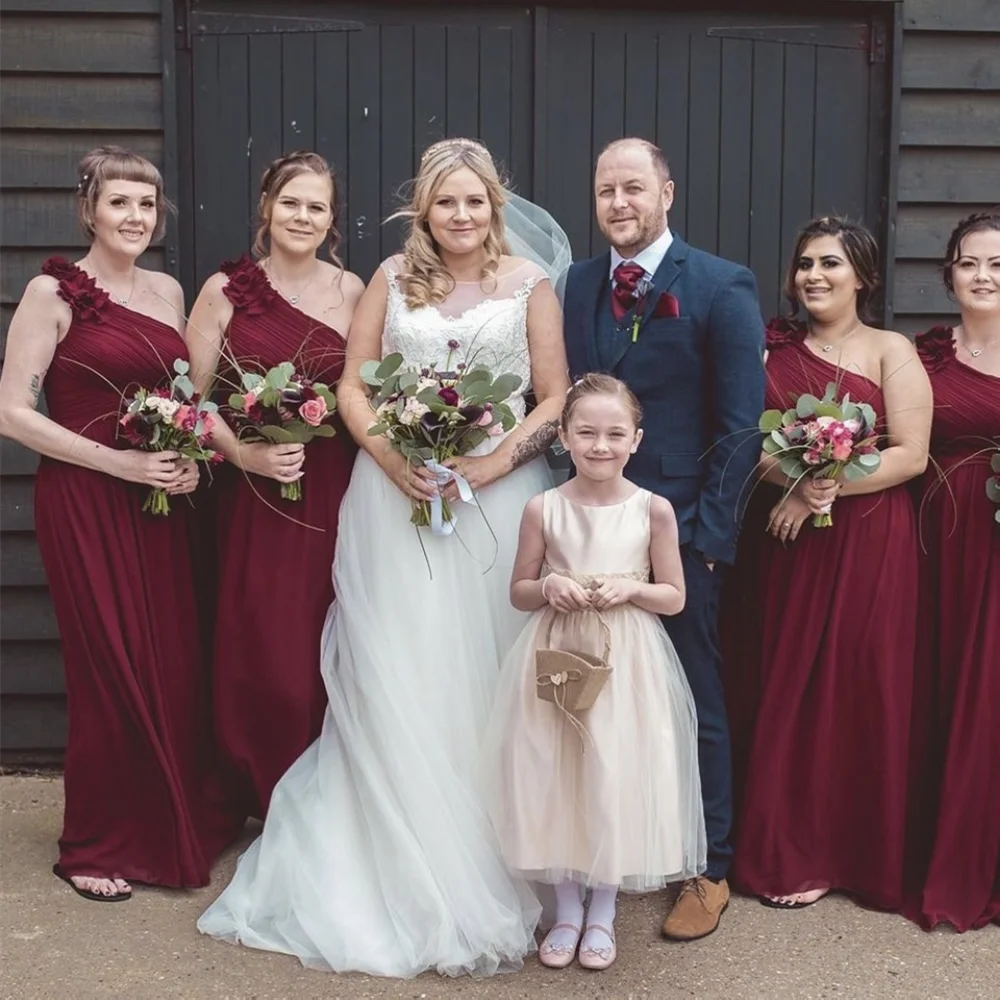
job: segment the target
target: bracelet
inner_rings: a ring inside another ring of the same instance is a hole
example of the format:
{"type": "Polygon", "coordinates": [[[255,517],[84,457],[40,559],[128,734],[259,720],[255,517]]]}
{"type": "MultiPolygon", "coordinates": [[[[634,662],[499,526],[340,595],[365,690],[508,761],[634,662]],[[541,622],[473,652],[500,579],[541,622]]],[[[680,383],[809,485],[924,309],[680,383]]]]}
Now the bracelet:
{"type": "Polygon", "coordinates": [[[548,581],[552,578],[552,574],[547,574],[542,580],[541,591],[541,595],[544,601],[548,604],[548,599],[545,590],[545,586],[548,581]]]}

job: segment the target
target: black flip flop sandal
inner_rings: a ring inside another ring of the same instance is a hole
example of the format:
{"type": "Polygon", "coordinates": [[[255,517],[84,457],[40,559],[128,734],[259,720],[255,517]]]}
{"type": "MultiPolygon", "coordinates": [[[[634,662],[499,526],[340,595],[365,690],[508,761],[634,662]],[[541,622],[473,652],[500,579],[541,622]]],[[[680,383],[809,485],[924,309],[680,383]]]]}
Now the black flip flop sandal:
{"type": "Polygon", "coordinates": [[[829,893],[825,893],[812,902],[804,902],[786,903],[763,896],[758,897],[759,902],[764,906],[775,909],[782,910],[796,910],[806,908],[813,906],[825,897],[829,893]]]}
{"type": "Polygon", "coordinates": [[[124,892],[118,892],[112,895],[106,895],[81,888],[73,883],[71,877],[67,876],[60,871],[58,864],[55,864],[52,869],[53,874],[60,879],[65,882],[80,896],[86,900],[100,902],[113,902],[126,901],[132,899],[132,891],[124,892]]]}

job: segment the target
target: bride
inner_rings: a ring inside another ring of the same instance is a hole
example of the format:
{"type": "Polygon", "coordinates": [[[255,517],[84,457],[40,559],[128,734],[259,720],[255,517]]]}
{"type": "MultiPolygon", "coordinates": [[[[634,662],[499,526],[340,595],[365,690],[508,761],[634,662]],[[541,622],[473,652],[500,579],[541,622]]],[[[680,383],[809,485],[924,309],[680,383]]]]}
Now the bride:
{"type": "Polygon", "coordinates": [[[329,704],[321,737],[297,760],[275,789],[264,831],[241,858],[232,882],[198,922],[202,932],[257,948],[290,953],[311,967],[405,978],[433,968],[441,973],[482,975],[518,968],[530,950],[540,908],[529,887],[511,876],[502,861],[480,796],[480,738],[489,717],[500,662],[524,624],[509,604],[508,587],[520,517],[527,500],[551,485],[544,453],[554,437],[567,381],[560,308],[548,274],[535,263],[509,254],[502,209],[507,198],[488,150],[469,139],[449,139],[431,146],[423,156],[406,215],[410,229],[402,253],[382,263],[354,314],[338,401],[345,424],[362,448],[342,508],[333,576],[337,600],[328,614],[320,655],[329,704]],[[441,489],[458,514],[454,535],[437,536],[409,524],[411,499],[431,498],[435,487],[425,469],[409,468],[384,438],[366,434],[374,419],[359,373],[362,363],[395,351],[413,368],[468,359],[520,375],[538,403],[527,417],[522,394],[510,401],[520,423],[503,438],[490,438],[473,454],[452,463],[478,495],[479,508],[461,503],[454,482],[441,489]]]}

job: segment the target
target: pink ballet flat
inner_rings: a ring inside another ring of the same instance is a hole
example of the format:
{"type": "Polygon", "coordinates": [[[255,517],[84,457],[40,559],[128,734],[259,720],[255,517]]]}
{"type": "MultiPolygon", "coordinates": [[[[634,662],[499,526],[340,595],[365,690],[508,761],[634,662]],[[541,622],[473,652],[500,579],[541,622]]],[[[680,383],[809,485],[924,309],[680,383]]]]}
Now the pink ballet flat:
{"type": "Polygon", "coordinates": [[[558,969],[566,968],[574,959],[582,932],[581,928],[568,923],[556,923],[548,932],[539,949],[539,961],[547,967],[558,969]],[[572,930],[576,934],[572,944],[550,944],[550,938],[554,932],[560,929],[572,930]]]}
{"type": "Polygon", "coordinates": [[[581,947],[577,958],[578,964],[583,968],[595,971],[601,971],[610,967],[615,961],[617,956],[615,935],[612,931],[599,924],[587,924],[585,935],[593,931],[599,931],[606,935],[610,942],[610,947],[597,947],[591,946],[581,947]]]}

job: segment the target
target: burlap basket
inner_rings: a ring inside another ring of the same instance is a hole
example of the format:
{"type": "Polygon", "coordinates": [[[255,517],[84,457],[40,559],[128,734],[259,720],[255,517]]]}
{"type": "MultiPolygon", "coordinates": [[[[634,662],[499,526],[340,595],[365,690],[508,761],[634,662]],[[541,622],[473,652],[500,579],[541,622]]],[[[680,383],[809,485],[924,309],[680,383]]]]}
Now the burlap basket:
{"type": "Polygon", "coordinates": [[[604,634],[603,656],[577,650],[549,649],[556,612],[551,613],[544,631],[543,643],[545,648],[535,650],[536,680],[536,692],[539,698],[552,702],[566,712],[576,714],[584,712],[591,708],[613,669],[610,665],[611,641],[610,628],[601,613],[594,609],[604,634]]]}

